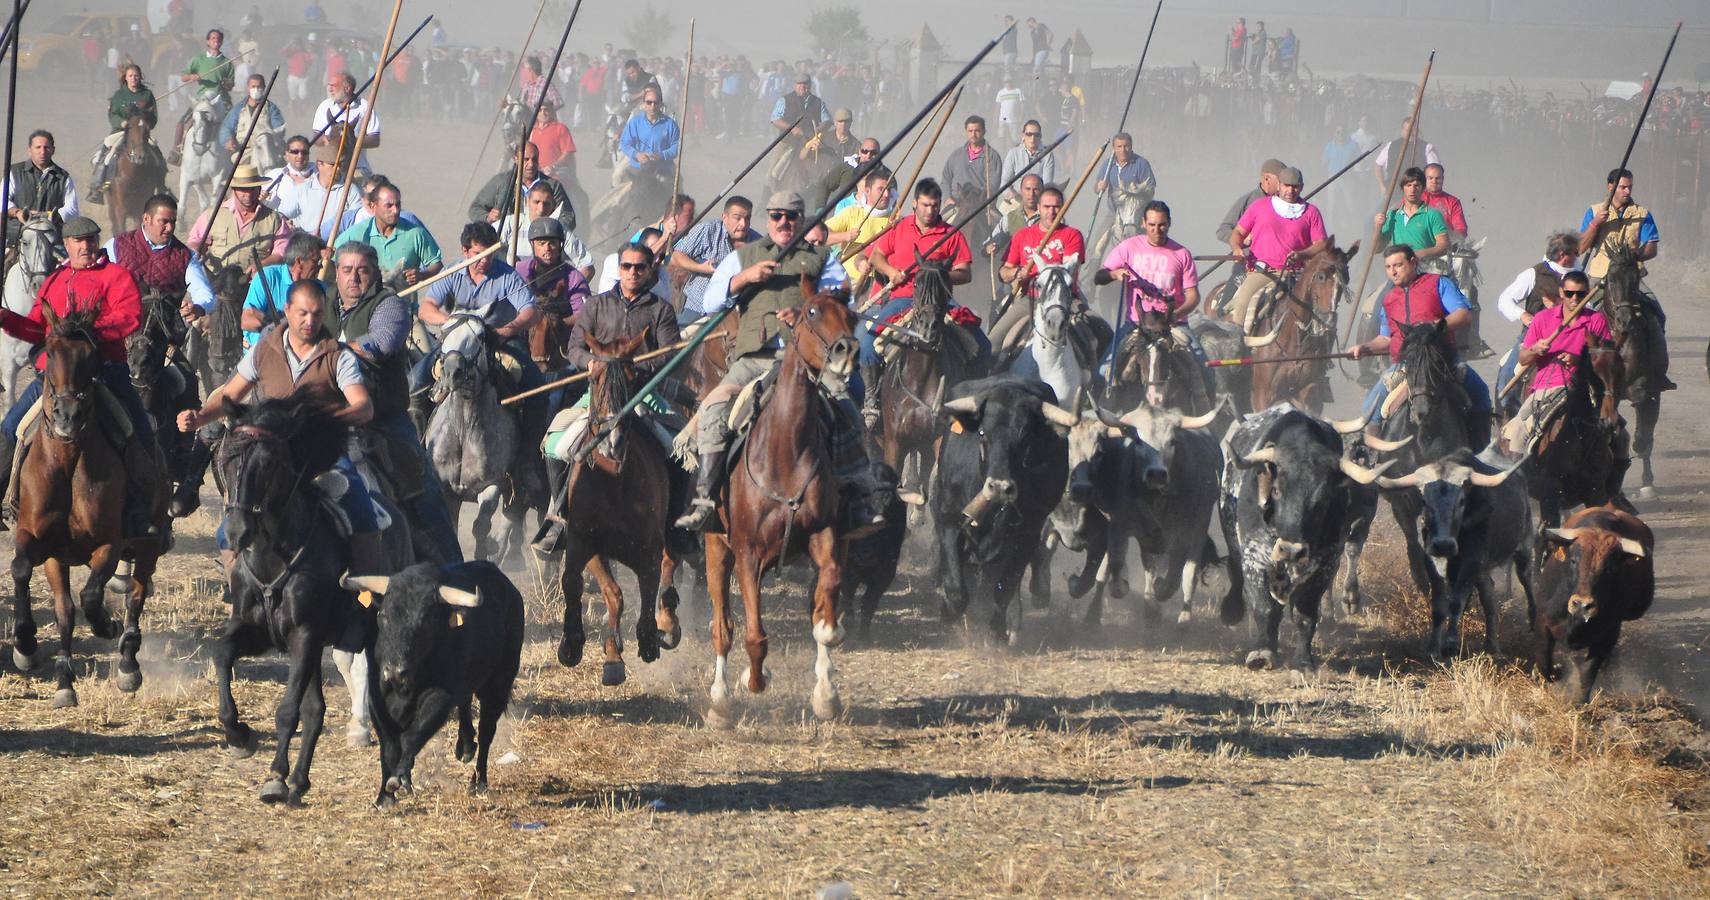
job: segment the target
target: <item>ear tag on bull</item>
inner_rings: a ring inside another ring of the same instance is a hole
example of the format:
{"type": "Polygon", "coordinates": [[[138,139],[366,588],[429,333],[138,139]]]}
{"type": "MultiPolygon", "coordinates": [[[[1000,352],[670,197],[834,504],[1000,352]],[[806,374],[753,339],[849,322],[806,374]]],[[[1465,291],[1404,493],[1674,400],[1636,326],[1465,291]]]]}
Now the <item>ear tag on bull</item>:
{"type": "Polygon", "coordinates": [[[1554,550],[1553,555],[1556,560],[1565,560],[1567,555],[1564,547],[1559,546],[1554,550]]]}
{"type": "Polygon", "coordinates": [[[450,617],[450,625],[455,628],[463,626],[465,622],[464,612],[460,609],[452,609],[450,617]]]}
{"type": "Polygon", "coordinates": [[[371,608],[374,603],[374,595],[372,591],[366,590],[361,590],[357,596],[357,600],[362,607],[367,608],[371,608]]]}
{"type": "Polygon", "coordinates": [[[959,419],[952,418],[949,426],[951,433],[960,434],[964,432],[964,427],[959,419]]]}

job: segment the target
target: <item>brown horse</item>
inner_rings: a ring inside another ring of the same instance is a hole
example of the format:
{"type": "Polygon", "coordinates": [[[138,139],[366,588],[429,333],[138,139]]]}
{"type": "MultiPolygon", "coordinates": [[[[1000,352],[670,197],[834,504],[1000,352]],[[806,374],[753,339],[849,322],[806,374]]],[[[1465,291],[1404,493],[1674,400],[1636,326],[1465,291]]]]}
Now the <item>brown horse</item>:
{"type": "Polygon", "coordinates": [[[839,533],[839,495],[832,468],[830,434],[820,410],[822,382],[849,377],[855,359],[854,317],[847,305],[834,297],[814,293],[811,281],[803,279],[803,304],[797,308],[791,340],[742,449],[734,457],[719,511],[725,533],[705,535],[707,588],[713,611],[712,630],[715,664],[707,722],[722,726],[732,723],[732,704],[726,684],[726,665],[733,638],[729,604],[729,580],[733,567],[744,599],[748,666],[744,679],[751,693],[764,692],[769,679],[764,666],[768,642],[761,615],[761,574],[806,550],[819,570],[811,613],[818,650],[811,707],[820,719],[834,718],[841,710],[829,651],[845,639],[837,612],[844,544],[839,533]]]}
{"type": "Polygon", "coordinates": [[[909,326],[920,338],[900,338],[901,354],[867,390],[879,391],[880,417],[875,437],[884,462],[905,480],[898,493],[918,509],[924,502],[924,485],[930,481],[929,470],[936,454],[931,452],[937,435],[938,414],[947,390],[967,377],[964,358],[945,343],[944,315],[952,294],[945,265],[922,262],[919,266],[909,326]]]}
{"type": "Polygon", "coordinates": [[[537,301],[535,305],[542,313],[528,333],[528,343],[530,355],[538,368],[550,377],[564,369],[568,362],[567,349],[571,334],[571,312],[567,304],[556,301],[537,301]]]}
{"type": "Polygon", "coordinates": [[[1106,408],[1124,411],[1135,409],[1143,403],[1196,416],[1212,410],[1216,400],[1206,389],[1201,366],[1188,345],[1177,340],[1166,314],[1155,310],[1142,311],[1139,321],[1124,336],[1113,357],[1110,377],[1100,401],[1106,408]]]}
{"type": "MultiPolygon", "coordinates": [[[[1588,334],[1587,346],[1572,374],[1564,405],[1554,422],[1546,427],[1528,461],[1526,484],[1539,509],[1538,526],[1541,530],[1560,526],[1565,512],[1582,504],[1588,507],[1612,503],[1625,504],[1621,488],[1630,460],[1620,451],[1626,440],[1617,407],[1624,390],[1624,364],[1616,345],[1602,341],[1594,334],[1588,334]]],[[[1547,549],[1540,537],[1539,554],[1547,549]]]]}
{"type": "Polygon", "coordinates": [[[558,651],[560,663],[573,667],[580,663],[583,651],[582,596],[584,569],[590,569],[599,585],[606,609],[602,685],[621,685],[625,679],[621,637],[623,594],[610,569],[610,561],[620,562],[636,575],[641,606],[636,635],[640,656],[647,663],[658,659],[661,647],[675,648],[681,633],[673,604],[656,609],[669,521],[670,474],[664,448],[647,431],[649,427],[632,416],[613,420],[616,413],[629,401],[636,372],[630,360],[647,339],[646,331],[613,345],[599,344],[590,334],[586,340],[591,351],[588,430],[576,443],[579,452],[600,433],[599,443],[573,466],[566,480],[565,551],[560,581],[565,599],[563,634],[558,651]]]}
{"type": "Polygon", "coordinates": [[[1632,248],[1621,246],[1609,253],[1609,268],[1602,285],[1606,292],[1603,303],[1622,365],[1623,381],[1616,400],[1624,399],[1633,406],[1635,419],[1632,434],[1632,452],[1641,462],[1641,486],[1637,496],[1645,500],[1655,495],[1651,459],[1655,429],[1659,419],[1662,395],[1668,383],[1663,327],[1644,301],[1639,262],[1632,248]]]}
{"type": "Polygon", "coordinates": [[[108,202],[112,233],[116,235],[139,226],[141,215],[148,199],[166,192],[166,165],[159,152],[150,142],[150,127],[141,115],[133,115],[124,122],[125,138],[118,148],[108,202]]]}
{"type": "MultiPolygon", "coordinates": [[[[103,640],[119,637],[118,688],[134,693],[143,681],[136,657],[141,644],[140,618],[164,539],[127,543],[122,535],[126,493],[125,448],[115,439],[96,376],[102,364],[94,335],[97,309],[77,310],[61,319],[45,302],[40,307],[48,332],[41,421],[33,445],[26,449],[18,469],[18,516],[13,563],[15,634],[14,660],[20,669],[33,668],[37,644],[29,584],[35,567],[45,564],[61,643],[55,663],[57,689],[51,705],[57,708],[77,705],[71,650],[75,623],[70,570],[75,565],[89,566],[90,576],[77,599],[92,633],[103,640]],[[128,551],[135,556],[122,635],[105,608],[103,589],[128,551]]],[[[165,534],[165,493],[156,487],[153,516],[165,534]]]]}
{"type": "MultiPolygon", "coordinates": [[[[1359,250],[1358,240],[1345,251],[1336,248],[1333,239],[1325,251],[1309,259],[1297,276],[1282,279],[1283,289],[1274,293],[1268,306],[1246,330],[1245,342],[1257,360],[1331,353],[1335,351],[1337,307],[1348,290],[1349,263],[1359,250]]],[[[1327,360],[1252,365],[1251,410],[1261,410],[1285,400],[1310,413],[1321,414],[1329,392],[1327,374],[1331,363],[1327,360]]],[[[1256,271],[1247,277],[1267,277],[1256,271]]]]}

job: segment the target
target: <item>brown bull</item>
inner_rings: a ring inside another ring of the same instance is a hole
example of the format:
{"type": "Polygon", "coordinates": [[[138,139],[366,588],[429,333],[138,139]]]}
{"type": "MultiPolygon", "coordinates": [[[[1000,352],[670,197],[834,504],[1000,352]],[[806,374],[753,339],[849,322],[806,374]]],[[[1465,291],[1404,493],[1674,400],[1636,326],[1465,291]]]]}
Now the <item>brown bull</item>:
{"type": "Polygon", "coordinates": [[[1582,703],[1588,701],[1597,676],[1610,657],[1620,634],[1622,622],[1640,619],[1652,603],[1655,584],[1653,564],[1654,537],[1648,526],[1635,516],[1611,505],[1588,508],[1570,517],[1564,527],[1545,531],[1551,547],[1544,560],[1538,581],[1537,604],[1532,610],[1536,665],[1545,679],[1555,678],[1555,656],[1558,646],[1567,651],[1569,696],[1582,703]]]}

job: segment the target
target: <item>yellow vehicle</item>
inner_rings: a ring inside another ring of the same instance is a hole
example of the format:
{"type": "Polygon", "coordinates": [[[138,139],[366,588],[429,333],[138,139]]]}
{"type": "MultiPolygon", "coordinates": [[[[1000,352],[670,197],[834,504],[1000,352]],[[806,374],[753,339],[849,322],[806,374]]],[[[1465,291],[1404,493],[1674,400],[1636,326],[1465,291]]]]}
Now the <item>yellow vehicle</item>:
{"type": "Polygon", "coordinates": [[[45,24],[28,20],[19,44],[18,65],[20,70],[57,75],[69,75],[82,70],[85,65],[83,42],[91,34],[101,41],[103,49],[115,39],[128,36],[133,26],[137,27],[142,55],[147,58],[139,61],[146,66],[153,66],[171,43],[170,39],[157,37],[151,34],[143,16],[134,14],[104,13],[62,13],[49,18],[45,24]]]}

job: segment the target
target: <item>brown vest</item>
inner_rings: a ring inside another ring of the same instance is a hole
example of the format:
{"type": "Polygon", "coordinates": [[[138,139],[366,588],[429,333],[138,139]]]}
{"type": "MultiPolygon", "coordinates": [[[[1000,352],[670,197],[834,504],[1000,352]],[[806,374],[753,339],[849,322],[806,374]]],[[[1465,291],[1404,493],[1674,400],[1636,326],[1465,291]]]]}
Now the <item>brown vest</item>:
{"type": "Polygon", "coordinates": [[[285,346],[288,330],[285,326],[274,327],[255,348],[254,357],[258,378],[255,388],[258,400],[297,397],[329,414],[343,408],[347,402],[337,384],[337,363],[343,345],[328,336],[318,342],[307,366],[297,379],[293,380],[285,346]]]}
{"type": "Polygon", "coordinates": [[[1535,275],[1533,288],[1523,300],[1523,309],[1527,314],[1535,315],[1545,307],[1544,297],[1560,297],[1561,279],[1547,262],[1540,262],[1533,267],[1535,275]]]}

